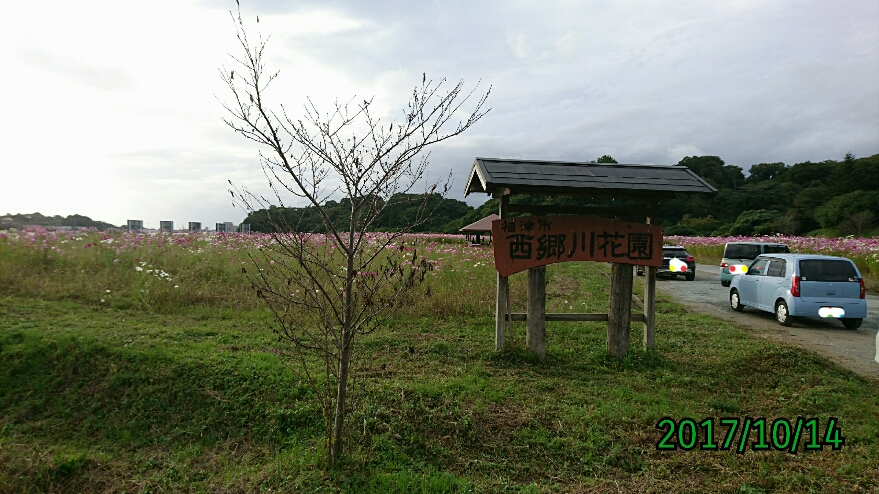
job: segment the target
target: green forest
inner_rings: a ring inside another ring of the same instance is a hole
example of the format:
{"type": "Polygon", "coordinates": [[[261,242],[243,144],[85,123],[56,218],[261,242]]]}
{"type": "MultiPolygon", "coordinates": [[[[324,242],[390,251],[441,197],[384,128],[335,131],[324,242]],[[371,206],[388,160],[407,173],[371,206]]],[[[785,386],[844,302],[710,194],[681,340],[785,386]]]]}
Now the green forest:
{"type": "MultiPolygon", "coordinates": [[[[803,162],[789,166],[783,163],[762,163],[751,166],[747,176],[741,167],[726,164],[719,156],[688,156],[673,166],[686,166],[720,191],[713,197],[681,195],[672,200],[661,203],[659,219],[667,235],[756,235],[780,233],[792,235],[860,236],[876,234],[879,211],[879,154],[861,159],[848,154],[840,161],[803,162]]],[[[373,225],[375,231],[397,230],[418,222],[413,232],[457,233],[460,228],[498,211],[497,200],[490,200],[476,209],[456,199],[444,199],[439,195],[399,194],[392,197],[386,211],[373,225]],[[424,213],[433,211],[426,221],[424,213]]],[[[265,232],[277,229],[321,232],[323,227],[314,208],[272,208],[252,212],[243,222],[251,224],[252,230],[265,232]]],[[[602,199],[577,198],[564,196],[541,197],[513,196],[511,202],[550,205],[607,205],[602,199]]],[[[348,199],[339,202],[329,201],[323,206],[335,220],[351,209],[348,199]]],[[[616,162],[612,157],[604,155],[596,162],[616,162]]]]}

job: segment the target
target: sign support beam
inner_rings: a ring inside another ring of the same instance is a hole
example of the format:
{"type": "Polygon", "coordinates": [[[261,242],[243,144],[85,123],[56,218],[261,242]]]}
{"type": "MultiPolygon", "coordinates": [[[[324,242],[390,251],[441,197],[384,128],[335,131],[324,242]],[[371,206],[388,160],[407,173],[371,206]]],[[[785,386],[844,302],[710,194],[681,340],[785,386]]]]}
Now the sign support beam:
{"type": "Polygon", "coordinates": [[[546,266],[540,266],[528,269],[527,294],[528,299],[527,316],[527,345],[529,350],[537,355],[541,358],[545,357],[546,350],[545,345],[546,319],[546,275],[546,266]]]}
{"type": "MultiPolygon", "coordinates": [[[[654,346],[655,316],[656,296],[656,276],[657,268],[653,266],[648,266],[646,270],[646,277],[644,291],[644,301],[643,305],[644,315],[644,325],[643,346],[645,350],[652,350],[654,346]]],[[[651,224],[651,220],[656,217],[656,212],[659,206],[655,203],[651,203],[646,222],[647,224],[651,224]]]]}
{"type": "Polygon", "coordinates": [[[631,265],[612,263],[609,315],[607,330],[607,350],[609,355],[619,358],[623,358],[628,353],[630,332],[630,312],[632,299],[633,271],[631,265]]]}
{"type": "MultiPolygon", "coordinates": [[[[505,343],[505,334],[507,322],[506,313],[508,312],[509,288],[509,281],[507,276],[503,276],[498,271],[497,276],[496,309],[495,334],[496,351],[503,351],[505,343]]],[[[508,193],[501,192],[499,196],[499,215],[501,219],[508,218],[509,197],[508,193]]]]}

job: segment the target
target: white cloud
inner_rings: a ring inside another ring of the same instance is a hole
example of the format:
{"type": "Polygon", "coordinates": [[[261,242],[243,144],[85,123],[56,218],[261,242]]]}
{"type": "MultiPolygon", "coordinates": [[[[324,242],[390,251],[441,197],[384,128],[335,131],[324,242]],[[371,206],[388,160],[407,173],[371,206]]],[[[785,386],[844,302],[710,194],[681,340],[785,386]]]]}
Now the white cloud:
{"type": "Polygon", "coordinates": [[[666,156],[669,161],[672,161],[676,159],[679,161],[681,158],[689,156],[701,156],[708,155],[703,150],[696,146],[689,144],[679,144],[668,148],[666,156]]]}
{"type": "Polygon", "coordinates": [[[107,91],[124,88],[131,83],[131,78],[123,69],[97,67],[71,60],[62,60],[51,54],[30,48],[20,55],[24,63],[35,68],[43,70],[47,72],[66,76],[76,81],[81,82],[99,91],[107,91]]]}
{"type": "MultiPolygon", "coordinates": [[[[321,110],[328,110],[334,100],[357,101],[374,96],[376,108],[384,119],[399,116],[409,94],[423,75],[492,87],[491,113],[464,135],[438,147],[431,156],[431,177],[453,170],[459,198],[474,156],[588,160],[609,153],[622,162],[673,164],[685,156],[712,154],[743,168],[759,162],[840,159],[849,150],[859,157],[879,153],[879,4],[871,0],[834,3],[816,1],[620,2],[541,4],[522,2],[417,3],[339,1],[328,7],[325,2],[258,0],[244,3],[243,15],[251,36],[268,35],[267,71],[281,70],[267,96],[297,116],[309,96],[321,110]]],[[[230,0],[62,3],[36,0],[6,4],[0,22],[0,63],[11,77],[0,79],[0,103],[8,115],[0,124],[3,145],[0,151],[0,212],[79,213],[119,224],[132,217],[153,221],[239,221],[244,214],[231,207],[227,179],[247,187],[265,187],[256,146],[223,126],[220,101],[228,97],[216,69],[234,64],[227,54],[238,53],[230,0]]]]}
{"type": "Polygon", "coordinates": [[[510,32],[507,37],[507,41],[516,57],[522,59],[527,58],[532,55],[532,50],[528,43],[526,34],[520,30],[517,32],[510,32]]]}

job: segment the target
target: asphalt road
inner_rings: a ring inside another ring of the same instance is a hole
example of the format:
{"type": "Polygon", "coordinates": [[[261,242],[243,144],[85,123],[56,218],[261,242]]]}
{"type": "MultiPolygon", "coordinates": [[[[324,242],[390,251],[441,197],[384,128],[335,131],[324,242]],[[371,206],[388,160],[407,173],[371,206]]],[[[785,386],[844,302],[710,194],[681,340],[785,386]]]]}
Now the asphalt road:
{"type": "Polygon", "coordinates": [[[719,279],[719,268],[714,265],[697,265],[695,281],[686,281],[682,278],[658,278],[657,290],[671,296],[696,311],[725,319],[755,331],[759,336],[812,350],[846,368],[866,377],[879,379],[879,363],[875,360],[877,356],[877,332],[879,328],[879,297],[867,295],[868,316],[859,330],[847,330],[838,320],[825,318],[798,318],[791,327],[783,327],[776,322],[774,314],[749,308],[740,313],[732,310],[729,305],[729,288],[721,287],[719,279]]]}

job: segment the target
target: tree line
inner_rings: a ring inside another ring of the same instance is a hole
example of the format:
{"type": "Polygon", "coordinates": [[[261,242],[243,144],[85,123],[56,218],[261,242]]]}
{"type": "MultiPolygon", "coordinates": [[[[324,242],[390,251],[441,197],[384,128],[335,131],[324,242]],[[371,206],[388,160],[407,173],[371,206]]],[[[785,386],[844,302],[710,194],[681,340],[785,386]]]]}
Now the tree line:
{"type": "Polygon", "coordinates": [[[714,198],[682,196],[661,205],[660,219],[668,234],[691,235],[757,235],[779,233],[794,235],[821,233],[832,235],[863,235],[870,230],[879,214],[879,154],[859,159],[849,153],[840,161],[804,162],[789,166],[782,163],[762,163],[751,166],[747,178],[740,167],[725,164],[718,156],[686,157],[677,166],[687,166],[720,191],[714,198]]]}
{"type": "Polygon", "coordinates": [[[51,216],[45,216],[38,212],[30,214],[8,214],[4,216],[0,216],[0,229],[22,229],[28,226],[37,226],[48,227],[95,228],[99,230],[113,229],[117,226],[102,221],[92,220],[90,217],[76,214],[63,217],[59,215],[51,216]]]}
{"type": "MultiPolygon", "coordinates": [[[[667,235],[756,235],[780,233],[794,235],[821,233],[829,235],[863,235],[871,231],[879,217],[879,154],[858,159],[849,153],[840,161],[802,162],[790,166],[780,162],[754,164],[746,175],[741,167],[727,164],[719,156],[687,156],[673,166],[686,166],[718,190],[717,196],[681,195],[660,205],[659,221],[667,235]]],[[[428,210],[434,211],[430,219],[414,228],[415,232],[457,233],[459,229],[499,210],[494,198],[475,208],[457,199],[445,199],[439,194],[400,194],[391,197],[385,212],[374,224],[375,231],[395,231],[411,224],[423,212],[426,198],[428,210]]],[[[325,228],[314,207],[284,208],[272,207],[252,212],[244,221],[255,231],[267,232],[277,230],[321,232],[325,228]]],[[[546,205],[608,205],[605,199],[558,196],[546,197],[512,196],[512,203],[546,205]]],[[[326,210],[340,220],[351,209],[349,199],[326,202],[326,210]]],[[[593,162],[616,163],[613,157],[605,155],[593,162]]]]}

